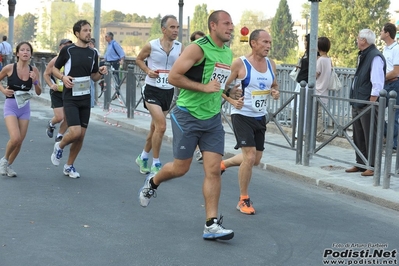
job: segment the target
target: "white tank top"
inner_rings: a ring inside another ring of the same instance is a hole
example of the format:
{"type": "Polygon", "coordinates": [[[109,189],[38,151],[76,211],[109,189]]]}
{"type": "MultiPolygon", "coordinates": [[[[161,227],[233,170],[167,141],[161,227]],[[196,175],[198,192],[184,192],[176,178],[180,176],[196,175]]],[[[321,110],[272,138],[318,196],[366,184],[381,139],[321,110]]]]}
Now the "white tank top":
{"type": "Polygon", "coordinates": [[[170,69],[181,53],[182,48],[182,44],[175,40],[168,55],[163,49],[160,42],[160,38],[150,41],[151,48],[151,52],[147,60],[147,64],[150,69],[159,71],[159,78],[151,78],[147,75],[145,79],[146,84],[163,89],[170,89],[174,87],[168,83],[168,74],[170,69]]]}
{"type": "Polygon", "coordinates": [[[231,114],[239,114],[250,117],[257,117],[264,116],[267,112],[267,101],[270,95],[271,89],[272,84],[275,78],[270,61],[266,56],[265,60],[267,64],[267,71],[263,73],[257,71],[246,58],[245,56],[241,56],[240,58],[243,62],[246,72],[244,79],[241,80],[241,87],[243,91],[244,100],[244,104],[241,110],[236,109],[232,105],[231,114]]]}

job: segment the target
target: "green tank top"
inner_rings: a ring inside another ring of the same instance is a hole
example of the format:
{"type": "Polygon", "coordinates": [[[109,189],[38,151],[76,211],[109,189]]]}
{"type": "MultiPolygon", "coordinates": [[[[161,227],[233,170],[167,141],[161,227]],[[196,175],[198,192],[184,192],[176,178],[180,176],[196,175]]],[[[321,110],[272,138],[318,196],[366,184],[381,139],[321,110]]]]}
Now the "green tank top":
{"type": "MultiPolygon", "coordinates": [[[[194,41],[203,50],[204,54],[203,60],[190,68],[185,74],[189,79],[200,83],[207,84],[217,76],[222,83],[226,81],[231,71],[226,68],[230,68],[233,56],[231,50],[225,45],[221,48],[215,44],[209,35],[194,41]]],[[[177,105],[186,108],[190,113],[192,115],[198,119],[203,120],[209,119],[211,118],[220,112],[221,104],[221,95],[223,90],[213,93],[207,93],[189,90],[181,88],[177,102],[177,105]]]]}

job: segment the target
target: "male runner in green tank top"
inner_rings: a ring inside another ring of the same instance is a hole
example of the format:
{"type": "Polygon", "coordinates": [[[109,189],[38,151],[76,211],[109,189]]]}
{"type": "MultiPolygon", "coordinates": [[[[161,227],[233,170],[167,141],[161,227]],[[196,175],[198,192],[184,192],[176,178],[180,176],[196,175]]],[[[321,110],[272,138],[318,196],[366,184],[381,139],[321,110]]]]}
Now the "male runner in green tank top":
{"type": "Polygon", "coordinates": [[[139,199],[141,206],[145,207],[149,204],[151,197],[156,196],[156,190],[162,182],[182,176],[188,172],[197,143],[203,155],[203,161],[205,174],[203,186],[203,193],[205,201],[206,222],[203,233],[203,238],[207,240],[213,239],[228,240],[233,238],[234,234],[233,230],[225,229],[222,225],[222,217],[218,218],[218,206],[221,188],[221,181],[220,164],[224,150],[225,133],[222,125],[220,112],[221,102],[221,96],[227,86],[226,82],[230,74],[230,66],[232,62],[232,52],[224,43],[230,41],[233,30],[233,25],[230,15],[222,9],[214,12],[209,16],[208,23],[210,34],[188,45],[173,66],[169,74],[169,82],[175,86],[181,88],[176,108],[172,111],[171,116],[173,135],[173,143],[174,161],[166,164],[157,174],[149,174],[139,193],[139,199]]]}

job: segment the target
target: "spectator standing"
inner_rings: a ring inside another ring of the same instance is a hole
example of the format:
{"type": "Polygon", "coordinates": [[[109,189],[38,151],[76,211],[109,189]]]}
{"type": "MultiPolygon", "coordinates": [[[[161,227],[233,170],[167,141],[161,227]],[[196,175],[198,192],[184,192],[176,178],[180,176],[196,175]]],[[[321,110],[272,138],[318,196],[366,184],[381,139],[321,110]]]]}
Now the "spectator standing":
{"type": "Polygon", "coordinates": [[[176,61],[170,72],[169,79],[170,83],[181,89],[176,107],[172,111],[173,148],[174,158],[173,162],[165,164],[157,174],[152,173],[148,175],[143,186],[139,192],[139,202],[142,207],[146,207],[150,203],[151,197],[156,196],[156,190],[161,183],[184,175],[190,168],[195,148],[198,143],[203,155],[203,162],[205,175],[203,185],[203,193],[205,204],[206,221],[203,232],[203,240],[213,240],[217,239],[226,240],[232,239],[234,235],[233,230],[225,229],[222,225],[222,217],[217,219],[221,185],[220,163],[224,152],[224,144],[225,134],[222,123],[220,111],[221,101],[221,95],[225,90],[227,78],[230,74],[230,67],[233,56],[232,51],[225,44],[231,37],[234,29],[231,17],[226,11],[218,10],[210,14],[208,21],[208,27],[211,34],[195,41],[187,47],[176,61]]]}
{"type": "MultiPolygon", "coordinates": [[[[125,57],[125,53],[123,49],[119,43],[114,40],[114,35],[111,31],[105,34],[105,39],[108,44],[107,47],[104,57],[105,62],[109,62],[114,69],[116,71],[120,70],[120,66],[123,66],[124,61],[125,57]]],[[[118,84],[119,85],[120,85],[119,72],[114,72],[114,75],[118,84]]]]}
{"type": "Polygon", "coordinates": [[[142,153],[137,156],[136,163],[139,167],[140,173],[145,174],[152,172],[156,173],[161,169],[162,165],[160,158],[160,152],[163,138],[166,128],[166,116],[169,111],[174,95],[174,86],[168,82],[169,71],[183,50],[183,44],[176,40],[178,36],[179,24],[176,17],[172,15],[166,15],[161,20],[161,28],[163,35],[162,37],[151,41],[144,46],[136,58],[137,65],[147,74],[145,80],[145,85],[143,93],[144,107],[149,110],[151,117],[150,131],[147,136],[145,144],[142,153]],[[151,169],[148,165],[149,154],[152,149],[153,159],[151,169]]]}
{"type": "MultiPolygon", "coordinates": [[[[394,91],[397,93],[396,101],[396,105],[399,105],[399,43],[395,40],[397,31],[395,25],[391,23],[386,23],[381,31],[380,36],[381,40],[385,42],[386,46],[384,47],[383,54],[385,58],[386,62],[386,69],[385,84],[384,88],[387,92],[394,91]]],[[[397,150],[399,126],[399,109],[395,109],[395,114],[394,131],[393,138],[393,153],[397,150]]],[[[386,130],[386,124],[385,127],[386,130]]]]}
{"type": "Polygon", "coordinates": [[[55,143],[53,152],[51,155],[51,161],[54,165],[58,166],[62,157],[63,150],[67,145],[71,144],[69,155],[67,162],[63,168],[63,174],[72,178],[79,178],[80,176],[73,165],[82,147],[85,135],[89,122],[91,109],[90,84],[90,78],[97,82],[103,74],[107,74],[107,70],[106,66],[99,67],[97,52],[87,45],[91,40],[91,24],[86,20],[78,20],[73,27],[73,32],[77,39],[77,42],[62,48],[54,64],[53,71],[53,75],[64,83],[63,96],[65,117],[68,125],[68,131],[64,136],[61,141],[55,143]],[[61,70],[64,66],[64,75],[61,70]]]}
{"type": "MultiPolygon", "coordinates": [[[[328,53],[330,49],[331,45],[330,40],[326,37],[318,37],[318,51],[319,55],[317,59],[316,68],[316,80],[315,95],[324,96],[328,96],[328,89],[332,71],[332,63],[331,58],[328,57],[328,53]]],[[[318,102],[317,107],[317,124],[316,141],[323,141],[324,123],[322,113],[322,108],[318,102]]],[[[321,102],[326,106],[328,106],[328,98],[320,98],[321,102]]]]}
{"type": "Polygon", "coordinates": [[[2,54],[3,62],[2,60],[3,66],[4,66],[10,63],[12,58],[12,49],[11,45],[7,42],[7,36],[3,36],[2,39],[3,40],[0,45],[0,53],[2,54]]]}
{"type": "MultiPolygon", "coordinates": [[[[63,98],[62,100],[63,89],[63,85],[62,81],[54,77],[52,73],[53,67],[56,60],[59,56],[55,56],[48,64],[43,75],[45,81],[51,90],[49,90],[51,101],[51,107],[53,110],[54,115],[48,123],[46,131],[48,137],[53,138],[55,127],[56,124],[60,123],[59,131],[55,139],[55,142],[59,142],[62,138],[66,131],[68,126],[64,117],[63,98]]],[[[68,39],[63,39],[60,41],[59,48],[60,50],[65,46],[72,44],[72,41],[68,39]]]]}
{"type": "Polygon", "coordinates": [[[256,213],[249,196],[248,190],[252,174],[252,168],[260,163],[263,154],[267,120],[267,98],[271,94],[273,98],[277,100],[279,96],[278,86],[276,76],[277,71],[275,62],[267,57],[271,47],[272,39],[269,33],[262,29],[257,29],[251,32],[249,39],[249,44],[251,48],[251,53],[247,56],[242,56],[233,62],[231,70],[231,74],[226,83],[230,84],[235,80],[239,83],[243,93],[241,97],[237,100],[232,99],[226,95],[222,96],[232,105],[231,118],[234,134],[237,142],[235,149],[242,148],[240,153],[228,159],[221,161],[221,170],[224,171],[227,167],[239,166],[238,179],[240,196],[236,208],[242,213],[251,215],[256,213]]]}
{"type": "Polygon", "coordinates": [[[38,70],[36,67],[29,65],[33,53],[33,49],[30,43],[26,42],[22,42],[17,45],[16,50],[17,63],[5,65],[0,73],[0,80],[2,80],[6,77],[8,77],[6,89],[0,82],[0,90],[6,97],[3,109],[5,122],[9,135],[9,139],[6,146],[4,157],[0,159],[0,174],[9,176],[10,177],[16,177],[17,174],[11,165],[12,165],[19,153],[27,133],[31,112],[29,98],[31,95],[29,92],[33,86],[37,95],[41,95],[41,88],[39,79],[40,75],[38,70]],[[17,102],[18,97],[24,98],[25,99],[17,102]]]}
{"type": "MultiPolygon", "coordinates": [[[[375,45],[375,41],[376,37],[374,32],[369,29],[362,29],[357,36],[357,45],[360,51],[358,55],[357,66],[350,92],[350,99],[354,99],[373,102],[377,101],[379,96],[380,91],[384,88],[386,68],[385,58],[375,45]]],[[[370,109],[358,119],[353,122],[353,139],[354,143],[361,153],[367,159],[370,166],[374,168],[377,125],[377,108],[374,113],[370,109]],[[374,126],[373,132],[372,143],[369,142],[371,130],[374,126]],[[375,117],[374,124],[371,126],[371,120],[373,114],[375,117]]],[[[368,106],[366,103],[351,102],[352,108],[352,117],[356,117],[362,113],[368,106]]],[[[375,171],[362,167],[355,166],[345,170],[347,173],[362,172],[361,176],[373,176],[375,171]]],[[[365,165],[361,157],[355,151],[356,157],[356,163],[359,165],[365,165]]]]}
{"type": "MultiPolygon", "coordinates": [[[[299,93],[301,88],[300,83],[302,81],[306,81],[304,82],[308,83],[309,69],[309,62],[310,40],[310,34],[307,34],[304,39],[305,52],[299,61],[297,68],[299,68],[299,72],[297,78],[297,82],[296,86],[295,91],[299,93]]],[[[298,124],[299,108],[300,107],[299,100],[299,95],[297,95],[297,107],[295,111],[296,113],[296,121],[298,124]]],[[[304,116],[306,117],[306,110],[307,98],[308,84],[306,84],[305,108],[305,110],[304,116]]],[[[304,120],[304,133],[305,133],[306,118],[304,120]]],[[[297,123],[296,132],[296,136],[297,134],[298,129],[298,125],[297,123]]]]}

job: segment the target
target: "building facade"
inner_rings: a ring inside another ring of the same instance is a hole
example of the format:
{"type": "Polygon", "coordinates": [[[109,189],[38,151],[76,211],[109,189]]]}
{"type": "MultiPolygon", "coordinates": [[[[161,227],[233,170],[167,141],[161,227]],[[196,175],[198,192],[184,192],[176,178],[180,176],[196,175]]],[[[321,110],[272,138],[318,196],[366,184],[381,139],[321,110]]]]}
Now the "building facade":
{"type": "MultiPolygon", "coordinates": [[[[105,34],[108,32],[112,32],[114,35],[114,40],[120,44],[124,49],[127,55],[135,56],[141,48],[139,45],[131,45],[131,43],[128,44],[125,40],[130,37],[137,37],[143,42],[147,42],[150,35],[152,24],[150,23],[136,23],[117,22],[113,22],[102,25],[100,31],[100,35],[99,50],[103,55],[107,47],[107,43],[105,40],[105,34]]],[[[188,31],[187,26],[183,25],[182,36],[182,40],[188,40],[188,31]]]]}

